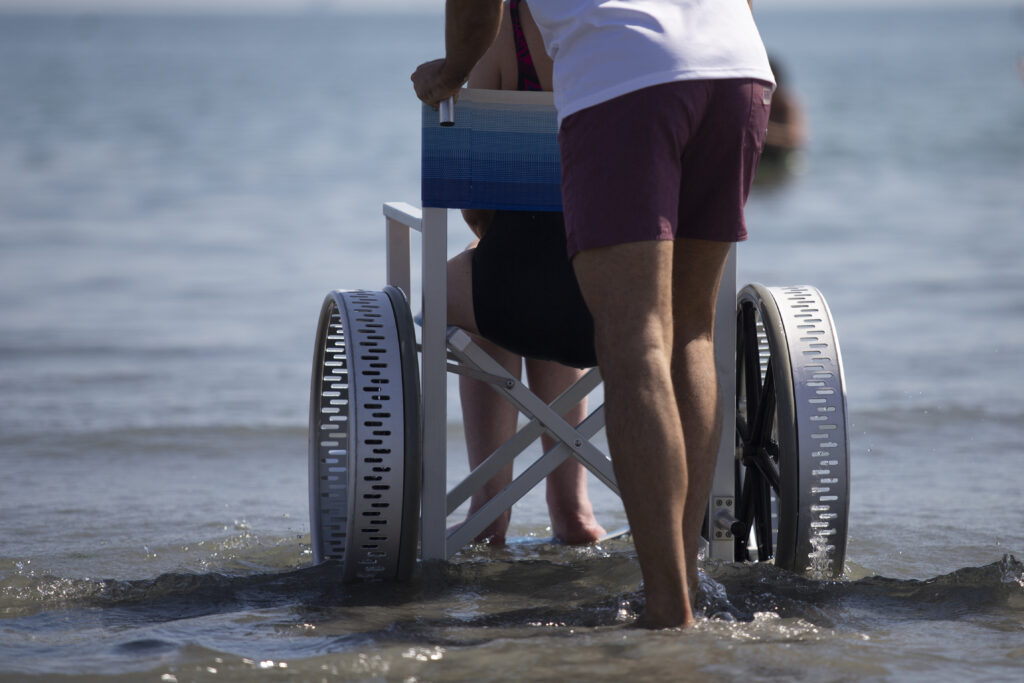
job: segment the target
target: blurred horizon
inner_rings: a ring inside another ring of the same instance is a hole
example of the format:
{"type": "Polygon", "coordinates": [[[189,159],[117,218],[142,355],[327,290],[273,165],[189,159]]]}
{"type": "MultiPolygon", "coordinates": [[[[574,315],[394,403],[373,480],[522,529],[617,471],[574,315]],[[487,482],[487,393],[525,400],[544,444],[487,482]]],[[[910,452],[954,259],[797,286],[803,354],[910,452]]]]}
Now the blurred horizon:
{"type": "MultiPolygon", "coordinates": [[[[0,0],[0,12],[37,13],[66,12],[191,13],[273,13],[342,12],[353,11],[379,13],[400,12],[441,12],[445,0],[218,0],[214,3],[204,0],[0,0]]],[[[860,8],[939,8],[998,6],[1024,8],[1024,0],[830,0],[826,5],[817,0],[755,0],[754,9],[793,8],[822,10],[860,8]]]]}

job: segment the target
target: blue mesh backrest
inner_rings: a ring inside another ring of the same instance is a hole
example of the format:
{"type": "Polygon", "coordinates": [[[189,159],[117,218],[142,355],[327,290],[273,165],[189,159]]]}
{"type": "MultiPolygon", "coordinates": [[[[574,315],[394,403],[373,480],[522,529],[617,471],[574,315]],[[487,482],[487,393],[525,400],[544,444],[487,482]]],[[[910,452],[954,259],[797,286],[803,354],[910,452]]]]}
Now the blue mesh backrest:
{"type": "Polygon", "coordinates": [[[560,162],[557,141],[557,118],[550,93],[480,90],[463,89],[455,108],[455,125],[444,127],[440,125],[437,111],[424,106],[422,117],[422,207],[561,211],[560,162]]]}

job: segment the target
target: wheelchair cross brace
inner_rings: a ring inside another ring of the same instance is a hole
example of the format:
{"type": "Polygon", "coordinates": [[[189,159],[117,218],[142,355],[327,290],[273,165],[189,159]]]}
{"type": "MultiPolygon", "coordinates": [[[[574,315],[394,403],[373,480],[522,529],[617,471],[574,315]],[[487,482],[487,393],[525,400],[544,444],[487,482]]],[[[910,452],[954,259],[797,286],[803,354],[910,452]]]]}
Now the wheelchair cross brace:
{"type": "MultiPolygon", "coordinates": [[[[466,332],[456,327],[450,327],[448,335],[449,348],[464,367],[478,369],[473,374],[481,377],[529,418],[530,422],[509,441],[493,453],[447,495],[447,514],[451,513],[504,466],[509,463],[544,430],[558,440],[558,444],[544,454],[500,493],[446,537],[449,545],[458,549],[470,542],[503,512],[520,499],[570,456],[576,458],[607,486],[618,493],[610,459],[590,442],[590,438],[605,425],[603,406],[594,411],[575,429],[559,415],[577,403],[600,383],[600,374],[595,368],[557,398],[550,406],[541,400],[478,346],[466,332]]],[[[448,366],[453,372],[463,372],[458,366],[448,366]]]]}

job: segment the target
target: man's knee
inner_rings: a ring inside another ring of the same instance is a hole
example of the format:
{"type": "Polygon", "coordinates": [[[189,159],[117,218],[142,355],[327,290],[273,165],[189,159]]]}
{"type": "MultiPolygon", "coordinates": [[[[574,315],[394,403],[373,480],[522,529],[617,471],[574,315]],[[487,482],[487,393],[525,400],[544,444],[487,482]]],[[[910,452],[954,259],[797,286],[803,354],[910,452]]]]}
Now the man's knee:
{"type": "Polygon", "coordinates": [[[689,330],[698,335],[703,329],[709,333],[714,321],[718,292],[726,262],[732,247],[732,243],[687,239],[678,239],[674,253],[672,290],[673,294],[673,315],[675,319],[677,332],[690,337],[689,330]]]}

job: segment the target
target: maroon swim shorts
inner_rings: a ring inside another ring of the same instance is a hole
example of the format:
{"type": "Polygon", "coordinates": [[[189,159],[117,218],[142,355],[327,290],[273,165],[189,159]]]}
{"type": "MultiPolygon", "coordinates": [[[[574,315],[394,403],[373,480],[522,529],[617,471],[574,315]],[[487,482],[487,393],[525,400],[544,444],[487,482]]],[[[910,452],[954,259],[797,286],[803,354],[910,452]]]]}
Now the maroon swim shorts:
{"type": "Polygon", "coordinates": [[[562,168],[562,189],[569,258],[580,251],[630,242],[684,238],[734,242],[747,239],[743,210],[764,144],[772,90],[769,83],[748,79],[675,81],[635,91],[574,113],[563,120],[559,133],[562,168]]]}

